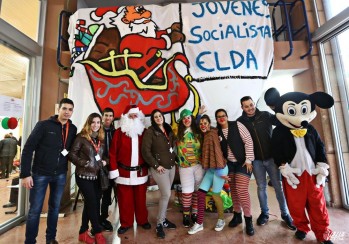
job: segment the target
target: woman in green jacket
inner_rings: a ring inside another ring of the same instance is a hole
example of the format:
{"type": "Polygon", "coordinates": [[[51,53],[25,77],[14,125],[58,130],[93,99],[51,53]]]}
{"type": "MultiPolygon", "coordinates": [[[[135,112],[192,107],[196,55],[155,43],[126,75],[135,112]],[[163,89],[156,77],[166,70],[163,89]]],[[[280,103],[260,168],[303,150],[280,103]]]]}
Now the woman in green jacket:
{"type": "Polygon", "coordinates": [[[175,174],[175,151],[174,153],[175,141],[174,135],[170,125],[166,123],[163,113],[160,110],[156,109],[151,112],[151,126],[146,131],[143,137],[142,146],[142,155],[145,161],[149,164],[151,175],[159,187],[160,192],[159,209],[158,211],[156,233],[158,238],[165,238],[164,228],[171,229],[175,229],[176,225],[167,220],[166,215],[167,208],[171,193],[171,188],[175,174]]]}

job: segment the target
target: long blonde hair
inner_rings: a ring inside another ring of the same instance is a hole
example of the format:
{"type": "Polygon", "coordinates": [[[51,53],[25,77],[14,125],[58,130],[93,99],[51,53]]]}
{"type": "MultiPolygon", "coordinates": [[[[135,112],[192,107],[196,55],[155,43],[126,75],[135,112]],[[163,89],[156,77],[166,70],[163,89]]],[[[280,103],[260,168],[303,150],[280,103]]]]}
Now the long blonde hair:
{"type": "Polygon", "coordinates": [[[91,140],[91,136],[92,132],[91,125],[94,118],[99,118],[100,120],[100,124],[101,126],[98,132],[98,140],[103,142],[105,135],[104,130],[102,124],[102,118],[100,114],[96,113],[91,113],[88,117],[80,133],[82,137],[84,137],[90,141],[91,140]]]}

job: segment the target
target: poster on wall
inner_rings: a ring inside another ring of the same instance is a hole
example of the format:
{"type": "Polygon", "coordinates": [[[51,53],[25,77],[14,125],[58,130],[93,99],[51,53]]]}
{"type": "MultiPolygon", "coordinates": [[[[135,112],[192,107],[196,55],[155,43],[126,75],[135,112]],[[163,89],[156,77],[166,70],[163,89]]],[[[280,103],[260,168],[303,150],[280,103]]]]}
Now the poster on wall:
{"type": "Polygon", "coordinates": [[[2,95],[0,95],[0,116],[4,116],[4,117],[8,116],[11,117],[22,118],[23,114],[23,100],[21,99],[16,98],[2,95]]]}
{"type": "Polygon", "coordinates": [[[178,116],[178,112],[187,107],[196,114],[201,104],[205,105],[210,116],[219,108],[225,108],[232,119],[241,113],[239,99],[243,96],[249,95],[257,100],[262,91],[263,84],[269,75],[273,65],[273,43],[269,12],[266,1],[224,1],[216,2],[172,4],[164,6],[151,5],[119,6],[103,8],[80,9],[70,17],[69,31],[70,35],[69,42],[71,53],[72,70],[69,82],[69,97],[75,102],[74,123],[81,125],[90,112],[101,112],[106,106],[114,109],[116,118],[120,117],[126,105],[137,104],[145,115],[149,115],[153,109],[157,108],[163,111],[171,121],[166,121],[174,124],[178,116]]]}

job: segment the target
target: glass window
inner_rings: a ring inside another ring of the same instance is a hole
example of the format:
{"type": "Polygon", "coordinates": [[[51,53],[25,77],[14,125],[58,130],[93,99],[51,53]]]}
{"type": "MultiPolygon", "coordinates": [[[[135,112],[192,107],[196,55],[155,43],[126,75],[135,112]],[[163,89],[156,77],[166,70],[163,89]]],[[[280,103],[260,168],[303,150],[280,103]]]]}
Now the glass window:
{"type": "Polygon", "coordinates": [[[348,101],[349,93],[349,50],[348,45],[344,45],[349,42],[349,29],[332,37],[332,39],[320,43],[320,50],[328,50],[325,52],[323,51],[323,72],[325,79],[325,81],[335,100],[334,111],[331,113],[332,117],[333,135],[335,140],[336,156],[338,163],[340,185],[342,197],[343,206],[349,209],[349,144],[348,140],[349,136],[349,105],[348,101]]]}
{"type": "Polygon", "coordinates": [[[326,15],[326,19],[328,20],[330,19],[339,13],[344,9],[349,6],[349,1],[347,0],[334,0],[336,1],[330,0],[323,0],[323,3],[326,15]]]}
{"type": "Polygon", "coordinates": [[[22,55],[0,43],[0,123],[0,170],[0,188],[2,200],[0,202],[0,226],[19,215],[17,208],[19,205],[19,193],[21,189],[19,185],[20,148],[21,142],[24,101],[24,93],[27,77],[27,73],[30,62],[29,58],[22,55]],[[5,144],[8,151],[3,149],[5,144]]]}
{"type": "Polygon", "coordinates": [[[349,30],[346,31],[337,36],[338,45],[339,53],[339,59],[340,57],[343,78],[344,88],[346,92],[346,96],[348,97],[349,95],[348,90],[349,92],[349,45],[346,44],[349,42],[349,30]]]}
{"type": "Polygon", "coordinates": [[[38,31],[40,11],[40,0],[1,0],[0,13],[0,18],[7,22],[14,27],[35,41],[39,40],[38,39],[38,31]]]}

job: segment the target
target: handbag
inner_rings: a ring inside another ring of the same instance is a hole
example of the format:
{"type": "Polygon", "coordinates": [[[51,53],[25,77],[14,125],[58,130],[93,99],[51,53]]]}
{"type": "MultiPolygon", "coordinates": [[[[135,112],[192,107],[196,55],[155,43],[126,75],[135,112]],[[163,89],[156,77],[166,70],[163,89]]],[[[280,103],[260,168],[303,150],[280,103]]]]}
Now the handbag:
{"type": "Polygon", "coordinates": [[[107,190],[109,188],[110,184],[109,178],[108,175],[109,174],[108,169],[104,166],[100,168],[99,173],[99,178],[100,186],[102,190],[103,191],[107,190]]]}

